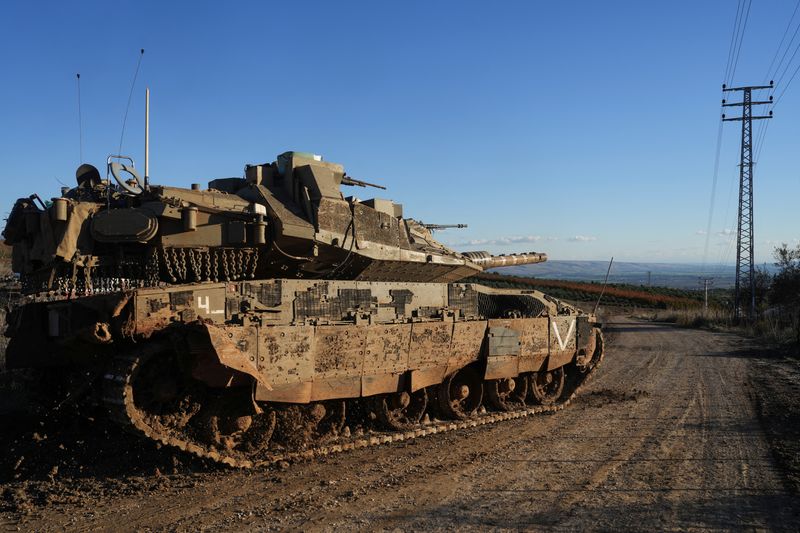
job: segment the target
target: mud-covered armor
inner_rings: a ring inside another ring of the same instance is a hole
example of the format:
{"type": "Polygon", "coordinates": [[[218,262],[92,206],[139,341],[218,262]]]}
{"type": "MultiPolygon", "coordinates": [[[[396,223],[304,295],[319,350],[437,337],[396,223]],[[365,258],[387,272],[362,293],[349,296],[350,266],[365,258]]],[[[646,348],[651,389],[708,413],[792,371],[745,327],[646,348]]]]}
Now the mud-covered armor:
{"type": "Polygon", "coordinates": [[[143,183],[130,159],[108,158],[108,180],[89,164],[76,172],[77,186],[46,202],[36,195],[16,201],[3,234],[13,249],[13,270],[19,274],[25,298],[8,319],[8,368],[84,368],[88,390],[98,391],[111,417],[142,436],[231,465],[243,466],[403,438],[557,408],[567,401],[602,358],[602,339],[596,318],[537,291],[495,289],[462,281],[489,268],[545,261],[547,256],[536,252],[496,256],[483,252],[457,252],[435,240],[430,226],[403,216],[403,207],[388,200],[344,197],[341,186],[370,186],[346,175],[342,166],[307,153],[286,152],[273,163],[245,166],[244,177],[215,179],[206,187],[177,188],[143,183]]]}

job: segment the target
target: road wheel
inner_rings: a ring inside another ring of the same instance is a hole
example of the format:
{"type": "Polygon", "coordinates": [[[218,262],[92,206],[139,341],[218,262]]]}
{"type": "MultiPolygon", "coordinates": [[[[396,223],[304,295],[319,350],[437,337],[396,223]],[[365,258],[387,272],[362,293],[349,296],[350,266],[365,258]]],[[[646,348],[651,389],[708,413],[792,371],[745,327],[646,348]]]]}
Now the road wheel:
{"type": "Polygon", "coordinates": [[[418,424],[424,414],[428,401],[427,394],[424,388],[411,393],[402,392],[384,395],[376,399],[377,404],[376,409],[378,418],[383,425],[390,429],[400,431],[410,429],[418,424]]]}
{"type": "Polygon", "coordinates": [[[529,398],[532,402],[544,405],[551,405],[557,402],[564,390],[565,376],[564,367],[560,367],[550,371],[534,372],[529,375],[529,398]]]}
{"type": "Polygon", "coordinates": [[[447,377],[439,386],[437,391],[438,401],[438,406],[442,415],[446,418],[459,420],[468,418],[475,414],[481,403],[483,395],[483,382],[477,371],[470,367],[466,367],[447,377]]]}
{"type": "Polygon", "coordinates": [[[341,435],[345,424],[345,402],[341,400],[319,401],[309,404],[287,404],[275,407],[277,414],[277,426],[275,439],[282,447],[302,449],[328,441],[341,435]]]}
{"type": "Polygon", "coordinates": [[[310,407],[312,414],[312,418],[316,423],[315,433],[317,438],[322,441],[337,437],[341,434],[345,425],[346,417],[346,413],[345,402],[341,400],[331,400],[312,404],[310,407]]]}
{"type": "Polygon", "coordinates": [[[525,401],[528,391],[528,378],[521,376],[511,378],[503,378],[495,380],[488,380],[485,384],[486,389],[487,403],[496,410],[503,411],[509,411],[525,407],[525,401]]]}
{"type": "Polygon", "coordinates": [[[228,450],[236,450],[252,453],[265,449],[269,443],[276,425],[276,416],[274,410],[254,404],[249,397],[249,391],[227,391],[220,395],[207,395],[203,410],[198,417],[202,430],[199,435],[208,443],[220,448],[228,450]]]}

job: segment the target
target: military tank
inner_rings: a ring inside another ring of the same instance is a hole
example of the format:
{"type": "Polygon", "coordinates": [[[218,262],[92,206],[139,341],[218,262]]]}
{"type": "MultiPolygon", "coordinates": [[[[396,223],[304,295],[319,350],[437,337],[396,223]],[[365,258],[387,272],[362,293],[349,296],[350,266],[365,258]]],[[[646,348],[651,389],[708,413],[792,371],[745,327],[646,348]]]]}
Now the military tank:
{"type": "Polygon", "coordinates": [[[228,465],[245,467],[404,439],[563,408],[604,356],[602,337],[596,317],[537,291],[492,288],[467,280],[485,269],[546,261],[545,254],[533,252],[504,255],[456,251],[435,240],[431,231],[439,228],[403,216],[402,205],[379,198],[364,200],[342,194],[343,188],[375,186],[348,176],[342,166],[310,153],[286,152],[270,163],[247,165],[242,177],[224,178],[188,188],[154,185],[139,176],[131,157],[109,156],[104,179],[94,165],[82,164],[76,172],[77,185],[46,202],[36,195],[16,201],[3,232],[25,295],[8,319],[6,367],[55,370],[55,375],[82,376],[67,394],[100,403],[112,418],[137,435],[228,465]]]}

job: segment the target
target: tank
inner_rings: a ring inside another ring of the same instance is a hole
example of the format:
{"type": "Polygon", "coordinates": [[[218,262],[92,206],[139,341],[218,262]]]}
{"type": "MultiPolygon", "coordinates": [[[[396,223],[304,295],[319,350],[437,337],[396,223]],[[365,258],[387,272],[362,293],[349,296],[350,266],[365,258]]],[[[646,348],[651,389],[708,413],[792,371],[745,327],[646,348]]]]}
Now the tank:
{"type": "Polygon", "coordinates": [[[70,377],[70,398],[99,399],[110,417],[136,434],[211,460],[244,467],[408,438],[557,409],[567,403],[603,357],[602,335],[596,317],[538,291],[493,289],[469,279],[489,268],[543,262],[547,255],[535,252],[501,255],[453,250],[435,239],[432,232],[443,227],[404,217],[403,206],[382,198],[363,199],[343,194],[344,187],[382,187],[347,176],[342,166],[310,153],[284,152],[271,163],[246,165],[242,177],[222,178],[184,188],[152,184],[140,177],[131,158],[113,155],[107,159],[105,180],[95,166],[84,164],[76,172],[76,186],[45,202],[37,194],[16,201],[3,233],[22,287],[22,301],[8,316],[6,366],[11,369],[28,368],[70,377]]]}

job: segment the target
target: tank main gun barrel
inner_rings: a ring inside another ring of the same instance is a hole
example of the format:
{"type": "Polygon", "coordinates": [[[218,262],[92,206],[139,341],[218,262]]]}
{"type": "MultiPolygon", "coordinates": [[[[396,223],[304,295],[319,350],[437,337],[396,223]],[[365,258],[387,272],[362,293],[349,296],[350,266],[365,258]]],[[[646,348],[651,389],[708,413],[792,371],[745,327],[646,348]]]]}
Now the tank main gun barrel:
{"type": "Polygon", "coordinates": [[[492,268],[530,264],[545,262],[547,259],[547,255],[543,253],[532,252],[526,253],[519,253],[504,255],[493,255],[483,250],[478,252],[464,252],[463,255],[467,257],[470,261],[479,265],[485,270],[492,268]]]}

